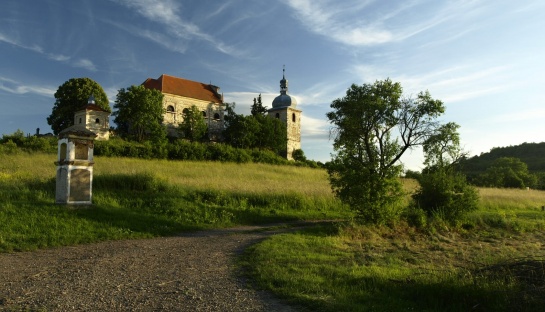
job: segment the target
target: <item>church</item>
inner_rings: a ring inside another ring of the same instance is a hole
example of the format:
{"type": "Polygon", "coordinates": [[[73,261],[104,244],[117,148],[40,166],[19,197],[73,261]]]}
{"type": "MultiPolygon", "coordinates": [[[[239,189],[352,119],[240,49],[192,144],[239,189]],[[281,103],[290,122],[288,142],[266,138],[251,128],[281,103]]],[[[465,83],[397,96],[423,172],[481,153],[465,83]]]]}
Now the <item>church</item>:
{"type": "MultiPolygon", "coordinates": [[[[195,106],[201,111],[209,130],[209,139],[214,142],[221,141],[224,128],[224,116],[226,107],[219,87],[211,84],[207,84],[163,74],[158,79],[148,78],[141,84],[146,88],[159,90],[163,95],[163,106],[164,112],[163,123],[167,128],[169,135],[177,136],[177,127],[182,123],[184,111],[195,106]]],[[[288,81],[285,77],[285,68],[280,83],[280,94],[272,101],[272,106],[267,113],[268,117],[280,119],[286,127],[287,133],[286,158],[292,160],[292,154],[294,150],[301,149],[301,110],[297,109],[297,100],[288,94],[288,81]]],[[[107,140],[109,136],[109,113],[103,110],[94,103],[94,99],[91,95],[88,105],[76,112],[74,124],[80,124],[96,134],[98,140],[107,140]]]]}
{"type": "Polygon", "coordinates": [[[163,122],[167,127],[169,135],[177,136],[177,128],[182,121],[184,111],[195,105],[202,113],[209,130],[209,139],[213,141],[220,140],[224,125],[223,121],[225,109],[225,105],[223,102],[223,95],[219,94],[220,88],[211,84],[206,84],[164,74],[157,79],[147,78],[142,85],[147,88],[159,90],[163,95],[163,106],[165,113],[163,117],[163,122]]]}

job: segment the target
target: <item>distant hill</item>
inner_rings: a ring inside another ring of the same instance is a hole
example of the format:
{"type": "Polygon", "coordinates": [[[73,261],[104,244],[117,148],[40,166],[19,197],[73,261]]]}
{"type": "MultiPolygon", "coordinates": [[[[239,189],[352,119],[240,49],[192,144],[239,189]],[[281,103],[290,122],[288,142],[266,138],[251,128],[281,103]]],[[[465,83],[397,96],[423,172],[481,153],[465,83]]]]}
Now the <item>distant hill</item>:
{"type": "Polygon", "coordinates": [[[495,147],[490,150],[490,152],[480,154],[481,155],[468,158],[461,162],[461,169],[470,179],[483,172],[491,165],[494,160],[503,157],[515,157],[527,164],[529,171],[533,173],[540,172],[545,172],[545,142],[539,143],[523,143],[517,146],[499,147],[495,147]]]}

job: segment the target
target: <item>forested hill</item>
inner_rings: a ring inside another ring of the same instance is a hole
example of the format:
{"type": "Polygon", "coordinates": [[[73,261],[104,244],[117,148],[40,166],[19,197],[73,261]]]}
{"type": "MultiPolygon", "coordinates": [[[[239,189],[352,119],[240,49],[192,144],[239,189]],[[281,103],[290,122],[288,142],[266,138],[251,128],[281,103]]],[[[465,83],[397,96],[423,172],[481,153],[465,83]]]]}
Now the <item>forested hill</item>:
{"type": "Polygon", "coordinates": [[[484,172],[492,163],[495,160],[502,157],[514,157],[519,159],[523,162],[526,163],[530,172],[545,172],[545,142],[539,143],[523,143],[517,146],[499,147],[492,148],[490,152],[484,153],[479,156],[475,156],[467,159],[462,162],[462,171],[466,172],[469,175],[475,175],[484,172]]]}

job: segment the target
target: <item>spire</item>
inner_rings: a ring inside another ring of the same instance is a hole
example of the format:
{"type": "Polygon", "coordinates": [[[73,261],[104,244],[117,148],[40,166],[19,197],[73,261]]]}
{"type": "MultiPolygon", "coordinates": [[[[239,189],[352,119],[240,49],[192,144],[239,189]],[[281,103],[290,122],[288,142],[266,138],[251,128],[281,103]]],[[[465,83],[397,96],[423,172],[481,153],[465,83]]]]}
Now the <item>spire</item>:
{"type": "Polygon", "coordinates": [[[285,77],[285,64],[283,67],[283,77],[281,81],[280,82],[280,93],[283,95],[287,94],[288,90],[288,81],[285,77]]]}

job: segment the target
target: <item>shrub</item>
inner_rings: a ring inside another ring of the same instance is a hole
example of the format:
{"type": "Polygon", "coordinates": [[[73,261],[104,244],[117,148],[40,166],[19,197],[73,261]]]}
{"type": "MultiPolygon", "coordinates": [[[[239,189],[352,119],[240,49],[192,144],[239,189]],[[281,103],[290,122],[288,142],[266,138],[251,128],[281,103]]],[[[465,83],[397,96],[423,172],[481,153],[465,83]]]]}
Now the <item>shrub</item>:
{"type": "Polygon", "coordinates": [[[419,180],[420,184],[420,188],[413,196],[417,208],[422,209],[429,216],[439,216],[448,222],[453,223],[460,221],[465,214],[469,212],[477,209],[478,195],[476,188],[468,184],[464,175],[458,172],[447,170],[436,170],[438,171],[429,172],[422,175],[419,180]]]}

